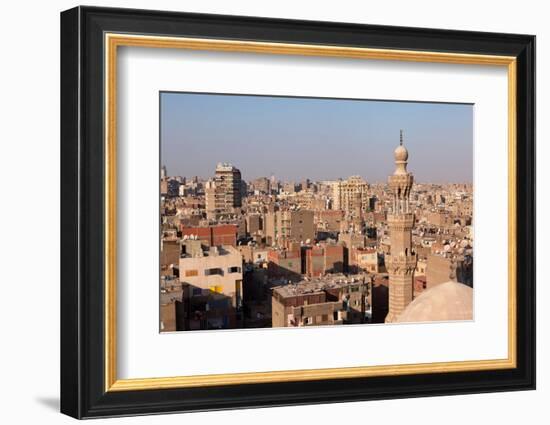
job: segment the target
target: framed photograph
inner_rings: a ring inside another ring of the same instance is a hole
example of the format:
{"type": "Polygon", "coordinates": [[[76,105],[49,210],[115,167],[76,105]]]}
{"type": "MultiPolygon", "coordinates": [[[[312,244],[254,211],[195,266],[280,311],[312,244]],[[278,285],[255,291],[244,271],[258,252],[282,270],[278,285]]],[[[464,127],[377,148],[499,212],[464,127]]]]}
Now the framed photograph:
{"type": "Polygon", "coordinates": [[[78,7],[61,13],[61,243],[61,412],[81,418],[535,389],[535,36],[87,7],[78,7]]]}

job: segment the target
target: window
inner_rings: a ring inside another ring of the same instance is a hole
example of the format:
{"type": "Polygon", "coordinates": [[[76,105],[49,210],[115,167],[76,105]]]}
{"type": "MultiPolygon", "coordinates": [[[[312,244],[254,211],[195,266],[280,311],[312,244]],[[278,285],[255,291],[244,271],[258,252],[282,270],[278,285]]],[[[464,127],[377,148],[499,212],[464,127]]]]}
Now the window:
{"type": "Polygon", "coordinates": [[[188,277],[198,276],[198,270],[194,269],[195,270],[186,270],[185,272],[185,276],[188,277]]]}
{"type": "Polygon", "coordinates": [[[323,314],[321,317],[321,321],[323,322],[327,322],[328,320],[328,314],[323,314]]]}
{"type": "Polygon", "coordinates": [[[213,275],[223,275],[223,270],[220,268],[210,268],[212,269],[207,269],[205,270],[205,274],[206,276],[213,275]]]}
{"type": "Polygon", "coordinates": [[[228,273],[240,273],[241,271],[241,267],[237,266],[233,266],[228,268],[228,273]]]}
{"type": "Polygon", "coordinates": [[[306,317],[304,322],[305,322],[306,325],[310,325],[313,324],[313,318],[311,317],[306,317]]]}

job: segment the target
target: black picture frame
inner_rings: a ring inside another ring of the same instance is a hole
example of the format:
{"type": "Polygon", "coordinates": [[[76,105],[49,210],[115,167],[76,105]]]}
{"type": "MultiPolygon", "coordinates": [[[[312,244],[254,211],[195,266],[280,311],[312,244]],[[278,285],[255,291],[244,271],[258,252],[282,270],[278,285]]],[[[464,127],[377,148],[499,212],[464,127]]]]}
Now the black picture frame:
{"type": "Polygon", "coordinates": [[[535,389],[535,37],[530,35],[488,33],[261,18],[91,7],[78,7],[61,12],[61,412],[76,418],[82,418],[322,403],[535,389]],[[111,392],[105,391],[104,290],[105,253],[104,228],[104,112],[104,36],[106,32],[129,33],[289,43],[514,56],[517,60],[517,302],[517,367],[512,369],[288,382],[111,392]]]}

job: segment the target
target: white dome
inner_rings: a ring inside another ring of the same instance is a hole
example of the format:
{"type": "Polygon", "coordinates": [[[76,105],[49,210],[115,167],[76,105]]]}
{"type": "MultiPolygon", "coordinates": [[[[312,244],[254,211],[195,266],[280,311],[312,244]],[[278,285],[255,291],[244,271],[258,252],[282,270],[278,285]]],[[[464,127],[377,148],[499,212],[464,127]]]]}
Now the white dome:
{"type": "Polygon", "coordinates": [[[437,285],[425,291],[409,304],[397,319],[396,322],[404,323],[411,322],[442,321],[473,320],[473,289],[463,284],[452,281],[448,281],[437,285]]]}

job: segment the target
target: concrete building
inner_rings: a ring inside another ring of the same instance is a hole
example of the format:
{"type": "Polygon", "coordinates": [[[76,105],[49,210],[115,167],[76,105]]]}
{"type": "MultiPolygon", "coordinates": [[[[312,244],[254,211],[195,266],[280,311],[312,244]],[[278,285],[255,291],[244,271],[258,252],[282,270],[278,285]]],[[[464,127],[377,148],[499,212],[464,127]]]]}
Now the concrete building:
{"type": "Polygon", "coordinates": [[[171,178],[166,178],[162,179],[160,183],[160,192],[162,196],[171,197],[177,197],[179,196],[179,192],[180,184],[178,180],[171,178]]]}
{"type": "Polygon", "coordinates": [[[369,207],[369,196],[368,192],[369,186],[367,182],[363,180],[363,178],[359,176],[352,176],[345,180],[336,181],[333,185],[333,209],[338,210],[343,210],[349,213],[356,211],[358,199],[360,203],[360,207],[362,211],[367,211],[369,207]]]}
{"type": "Polygon", "coordinates": [[[302,254],[304,255],[305,265],[305,269],[303,273],[310,277],[317,277],[322,276],[328,273],[343,273],[345,267],[344,248],[342,245],[332,244],[323,244],[316,246],[307,246],[302,249],[302,254]]]}
{"type": "Polygon", "coordinates": [[[287,210],[281,211],[267,212],[265,219],[265,230],[267,242],[269,245],[275,244],[281,246],[285,241],[290,240],[300,242],[313,241],[315,237],[314,212],[310,210],[287,210]]]}
{"type": "Polygon", "coordinates": [[[390,231],[390,253],[385,256],[385,263],[389,276],[389,310],[385,322],[394,322],[413,299],[414,271],[416,267],[417,256],[412,247],[412,230],[415,220],[415,216],[410,207],[409,202],[410,193],[413,183],[413,175],[407,171],[408,151],[403,145],[403,134],[401,130],[400,139],[400,145],[395,149],[394,154],[396,168],[393,175],[389,176],[388,182],[393,195],[392,210],[388,217],[388,224],[390,231]]]}
{"type": "Polygon", "coordinates": [[[235,224],[219,224],[221,225],[203,226],[191,227],[180,225],[180,230],[183,238],[200,240],[205,246],[230,245],[235,248],[238,236],[238,226],[235,224]]]}
{"type": "Polygon", "coordinates": [[[371,317],[370,286],[370,279],[364,275],[352,276],[337,275],[328,277],[310,280],[274,288],[272,292],[272,327],[291,327],[310,326],[333,325],[369,322],[371,317]]]}
{"type": "Polygon", "coordinates": [[[238,327],[243,298],[242,279],[243,281],[242,258],[237,249],[229,245],[207,247],[198,240],[183,240],[182,245],[182,252],[179,262],[179,278],[184,290],[185,301],[189,304],[188,329],[202,329],[233,328],[238,327]]]}
{"type": "Polygon", "coordinates": [[[350,250],[349,261],[350,267],[355,267],[357,271],[365,271],[371,273],[378,273],[382,272],[381,262],[379,254],[375,248],[368,248],[354,247],[350,250]]]}
{"type": "Polygon", "coordinates": [[[344,210],[321,210],[317,209],[315,212],[315,222],[318,230],[330,232],[339,232],[341,229],[341,224],[344,218],[344,210]]]}
{"type": "Polygon", "coordinates": [[[177,265],[179,261],[180,253],[180,241],[177,237],[171,236],[166,236],[161,239],[161,243],[160,260],[161,268],[165,267],[169,267],[171,265],[177,265]]]}
{"type": "Polygon", "coordinates": [[[266,177],[260,177],[250,182],[251,190],[252,190],[256,193],[261,194],[270,194],[271,192],[271,181],[266,177]]]}
{"type": "Polygon", "coordinates": [[[268,267],[268,277],[272,279],[278,279],[282,278],[286,280],[298,281],[303,277],[301,276],[302,270],[302,259],[300,250],[274,249],[269,250],[267,255],[268,267]]]}
{"type": "Polygon", "coordinates": [[[263,229],[264,227],[263,222],[263,218],[261,214],[246,214],[246,231],[249,235],[253,236],[254,235],[263,234],[263,229]]]}
{"type": "Polygon", "coordinates": [[[230,164],[226,163],[219,163],[216,168],[214,178],[208,181],[205,186],[206,208],[208,218],[216,218],[220,215],[233,213],[242,206],[242,186],[241,173],[237,168],[230,164]]]}
{"type": "Polygon", "coordinates": [[[442,253],[440,254],[432,254],[428,255],[426,265],[426,280],[427,288],[431,288],[445,282],[450,280],[462,283],[473,288],[473,264],[472,257],[468,255],[459,255],[451,253],[442,253]]]}
{"type": "Polygon", "coordinates": [[[160,322],[159,326],[161,332],[171,332],[184,329],[183,326],[178,326],[178,318],[184,315],[183,290],[178,278],[173,276],[161,276],[160,283],[160,322]]]}

